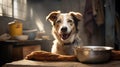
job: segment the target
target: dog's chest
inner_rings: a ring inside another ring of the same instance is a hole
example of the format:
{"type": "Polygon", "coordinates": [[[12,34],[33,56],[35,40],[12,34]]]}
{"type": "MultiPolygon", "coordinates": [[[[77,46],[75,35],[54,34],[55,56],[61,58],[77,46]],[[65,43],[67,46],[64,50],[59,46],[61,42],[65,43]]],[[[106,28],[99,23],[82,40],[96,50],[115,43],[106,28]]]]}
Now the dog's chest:
{"type": "Polygon", "coordinates": [[[76,41],[72,42],[74,43],[69,43],[65,44],[61,47],[63,47],[63,53],[64,51],[66,55],[73,55],[74,53],[74,47],[80,46],[78,45],[80,44],[76,41]]]}

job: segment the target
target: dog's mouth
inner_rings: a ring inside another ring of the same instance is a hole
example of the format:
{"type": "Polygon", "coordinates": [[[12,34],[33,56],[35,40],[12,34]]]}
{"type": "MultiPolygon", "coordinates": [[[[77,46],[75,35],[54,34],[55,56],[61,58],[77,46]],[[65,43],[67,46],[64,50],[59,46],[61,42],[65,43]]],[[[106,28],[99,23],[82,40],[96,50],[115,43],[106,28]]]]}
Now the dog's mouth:
{"type": "Polygon", "coordinates": [[[64,40],[68,39],[71,33],[72,32],[68,33],[64,33],[60,34],[61,38],[64,40]]]}

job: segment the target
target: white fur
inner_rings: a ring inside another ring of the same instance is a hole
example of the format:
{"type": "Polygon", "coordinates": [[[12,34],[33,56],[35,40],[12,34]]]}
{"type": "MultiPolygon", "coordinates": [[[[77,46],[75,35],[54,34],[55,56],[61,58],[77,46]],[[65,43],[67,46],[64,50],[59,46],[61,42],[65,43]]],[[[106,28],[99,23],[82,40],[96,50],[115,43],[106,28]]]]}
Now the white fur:
{"type": "Polygon", "coordinates": [[[67,14],[62,14],[63,18],[63,24],[60,26],[59,33],[61,32],[61,28],[63,27],[67,27],[68,31],[67,29],[67,33],[70,33],[71,31],[70,27],[66,20],[67,20],[67,14]]]}

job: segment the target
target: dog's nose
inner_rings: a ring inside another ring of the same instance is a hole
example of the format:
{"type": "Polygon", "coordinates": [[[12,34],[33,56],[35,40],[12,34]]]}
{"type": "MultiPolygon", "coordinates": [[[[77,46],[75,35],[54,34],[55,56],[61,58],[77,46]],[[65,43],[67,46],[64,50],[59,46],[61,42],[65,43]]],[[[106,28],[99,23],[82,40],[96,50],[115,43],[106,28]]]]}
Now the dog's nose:
{"type": "Polygon", "coordinates": [[[61,30],[63,32],[67,32],[67,27],[62,27],[61,30]]]}

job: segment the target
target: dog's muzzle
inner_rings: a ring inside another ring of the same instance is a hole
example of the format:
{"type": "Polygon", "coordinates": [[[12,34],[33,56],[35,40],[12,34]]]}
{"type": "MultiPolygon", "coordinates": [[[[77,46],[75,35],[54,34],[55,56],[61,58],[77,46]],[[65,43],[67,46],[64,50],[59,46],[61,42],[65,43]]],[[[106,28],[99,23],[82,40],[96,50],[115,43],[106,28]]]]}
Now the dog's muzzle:
{"type": "Polygon", "coordinates": [[[70,36],[71,32],[69,34],[67,31],[67,27],[62,27],[61,30],[61,34],[60,35],[63,40],[65,40],[70,36]]]}
{"type": "Polygon", "coordinates": [[[62,33],[66,33],[67,31],[67,27],[62,27],[61,30],[62,33]]]}

